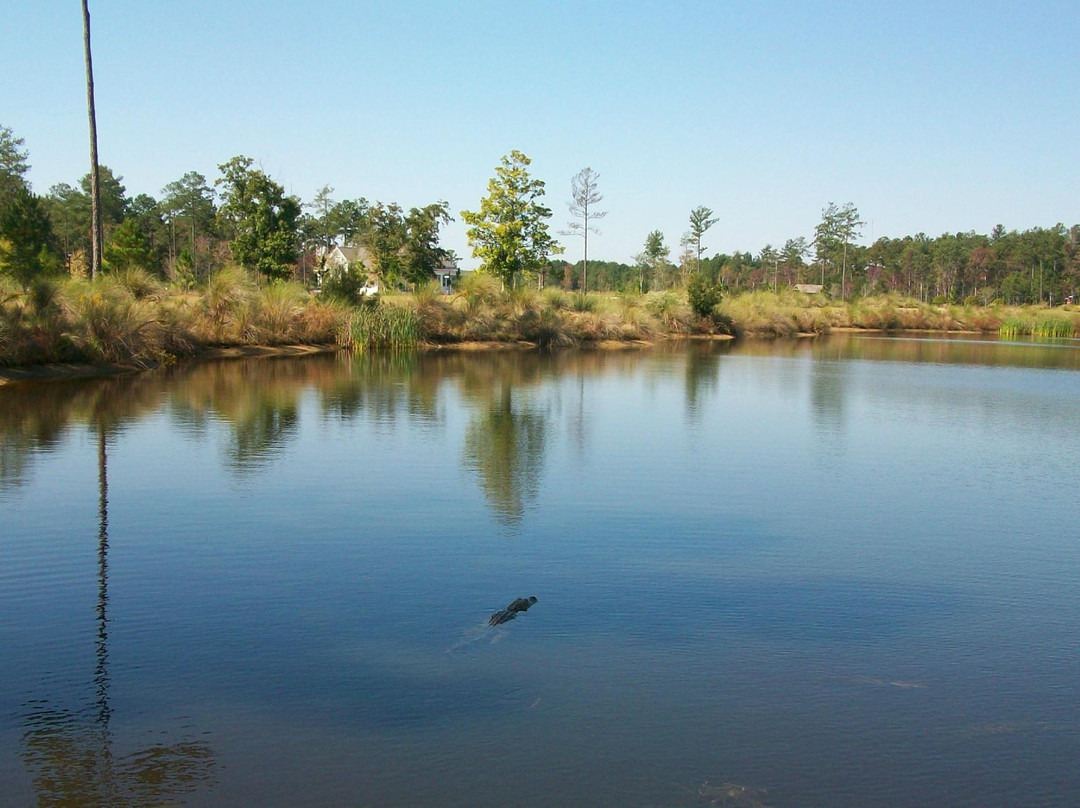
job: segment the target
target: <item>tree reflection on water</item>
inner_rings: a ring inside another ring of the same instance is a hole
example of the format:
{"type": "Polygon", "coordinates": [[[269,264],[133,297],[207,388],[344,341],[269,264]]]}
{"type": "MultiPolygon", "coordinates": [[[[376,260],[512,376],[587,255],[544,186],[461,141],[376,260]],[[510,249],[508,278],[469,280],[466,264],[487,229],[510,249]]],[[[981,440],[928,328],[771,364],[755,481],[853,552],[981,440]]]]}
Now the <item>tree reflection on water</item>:
{"type": "Polygon", "coordinates": [[[478,474],[482,488],[497,518],[506,524],[520,523],[526,509],[537,497],[544,456],[546,432],[546,413],[528,402],[520,393],[515,397],[513,386],[507,382],[493,398],[488,406],[473,416],[464,439],[465,465],[478,474]]]}
{"type": "Polygon", "coordinates": [[[108,628],[108,495],[107,450],[108,416],[97,419],[98,460],[98,531],[95,660],[92,702],[80,710],[53,707],[48,700],[32,700],[24,720],[23,759],[30,773],[40,806],[170,806],[180,804],[180,797],[211,781],[215,762],[213,750],[203,741],[182,740],[171,744],[155,743],[126,754],[117,754],[111,724],[108,628]]]}

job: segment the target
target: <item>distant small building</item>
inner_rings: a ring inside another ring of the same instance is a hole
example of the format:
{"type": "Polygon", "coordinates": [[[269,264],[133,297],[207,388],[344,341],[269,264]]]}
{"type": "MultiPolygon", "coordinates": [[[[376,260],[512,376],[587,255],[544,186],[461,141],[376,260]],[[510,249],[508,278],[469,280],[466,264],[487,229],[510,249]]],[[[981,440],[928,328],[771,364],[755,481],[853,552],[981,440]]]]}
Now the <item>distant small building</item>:
{"type": "Polygon", "coordinates": [[[435,275],[439,282],[443,294],[450,294],[453,290],[453,284],[456,279],[460,277],[460,271],[457,267],[449,266],[442,266],[434,269],[435,275]]]}
{"type": "Polygon", "coordinates": [[[367,270],[373,263],[371,254],[364,247],[335,245],[328,250],[322,250],[319,255],[320,260],[319,267],[316,271],[317,280],[320,287],[325,279],[343,271],[350,267],[359,268],[365,273],[366,284],[359,290],[361,294],[368,295],[378,294],[379,290],[378,279],[367,270]]]}
{"type": "Polygon", "coordinates": [[[820,284],[795,284],[794,289],[799,292],[810,295],[821,293],[823,286],[820,284]]]}

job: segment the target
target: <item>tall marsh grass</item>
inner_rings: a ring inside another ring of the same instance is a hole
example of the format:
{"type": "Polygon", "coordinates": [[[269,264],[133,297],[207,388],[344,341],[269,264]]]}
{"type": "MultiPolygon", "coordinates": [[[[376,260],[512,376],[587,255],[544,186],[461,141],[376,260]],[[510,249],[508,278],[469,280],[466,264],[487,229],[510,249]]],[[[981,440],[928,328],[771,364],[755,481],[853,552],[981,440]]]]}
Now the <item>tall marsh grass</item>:
{"type": "Polygon", "coordinates": [[[418,348],[421,342],[421,323],[413,307],[377,305],[379,306],[362,306],[354,310],[350,316],[341,339],[345,346],[361,351],[376,349],[392,349],[397,350],[418,348]]]}
{"type": "Polygon", "coordinates": [[[101,362],[143,365],[167,357],[192,355],[204,347],[286,343],[335,344],[357,350],[410,349],[426,344],[468,341],[523,341],[547,348],[613,340],[626,341],[723,332],[739,336],[788,337],[806,333],[823,334],[835,328],[974,331],[1010,337],[1071,338],[1080,336],[1080,312],[1059,308],[928,304],[890,294],[846,302],[792,292],[760,291],[727,295],[706,319],[690,310],[685,293],[677,290],[615,295],[575,293],[552,287],[541,292],[525,287],[507,290],[492,276],[472,272],[464,277],[453,296],[443,296],[436,285],[421,286],[413,295],[397,295],[355,306],[313,296],[296,283],[276,283],[260,288],[249,273],[237,266],[225,266],[196,289],[166,286],[162,280],[137,270],[108,274],[92,283],[83,279],[43,279],[26,288],[0,277],[0,365],[28,365],[55,362],[101,362]]]}
{"type": "Polygon", "coordinates": [[[1009,316],[1002,322],[998,331],[1000,336],[1010,338],[1025,336],[1046,339],[1064,339],[1076,337],[1080,331],[1080,318],[1068,313],[1054,314],[1026,312],[1028,313],[1016,313],[1009,316]]]}

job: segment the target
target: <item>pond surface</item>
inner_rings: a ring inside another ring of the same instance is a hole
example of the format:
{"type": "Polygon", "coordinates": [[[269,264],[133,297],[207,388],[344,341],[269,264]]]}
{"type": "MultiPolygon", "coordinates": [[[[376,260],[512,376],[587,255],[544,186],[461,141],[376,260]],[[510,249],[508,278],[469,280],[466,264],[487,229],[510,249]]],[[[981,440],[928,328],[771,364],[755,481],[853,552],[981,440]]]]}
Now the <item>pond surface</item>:
{"type": "Polygon", "coordinates": [[[10,386],[0,392],[0,800],[4,805],[375,806],[736,806],[740,807],[1080,806],[1080,348],[966,340],[838,337],[813,342],[691,346],[644,351],[264,359],[186,365],[123,379],[10,386]],[[530,595],[537,603],[492,627],[490,615],[530,595]]]}

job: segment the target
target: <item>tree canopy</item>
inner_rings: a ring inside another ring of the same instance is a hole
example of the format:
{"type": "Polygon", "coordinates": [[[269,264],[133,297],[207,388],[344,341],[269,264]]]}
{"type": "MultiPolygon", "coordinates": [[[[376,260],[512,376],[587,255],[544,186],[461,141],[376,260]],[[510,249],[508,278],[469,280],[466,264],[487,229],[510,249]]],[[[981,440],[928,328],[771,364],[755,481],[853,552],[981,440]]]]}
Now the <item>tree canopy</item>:
{"type": "Polygon", "coordinates": [[[545,183],[529,176],[528,170],[531,160],[520,151],[514,150],[502,159],[488,185],[488,195],[481,199],[480,210],[476,212],[462,211],[461,217],[469,227],[467,237],[475,257],[481,259],[481,269],[497,276],[507,285],[513,286],[519,274],[540,274],[546,267],[547,256],[564,252],[549,234],[547,221],[552,211],[540,202],[544,194],[545,183]]]}
{"type": "Polygon", "coordinates": [[[17,138],[9,127],[0,125],[0,211],[7,204],[13,200],[16,192],[20,189],[30,189],[25,177],[29,170],[28,157],[28,152],[22,149],[24,142],[22,138],[17,138]]]}
{"type": "Polygon", "coordinates": [[[285,194],[284,188],[259,169],[253,167],[254,161],[250,158],[240,155],[219,166],[222,176],[216,184],[222,189],[222,203],[218,213],[219,219],[232,235],[230,247],[234,259],[243,266],[258,271],[268,279],[283,279],[287,277],[297,257],[297,224],[301,208],[298,200],[285,194]]]}

